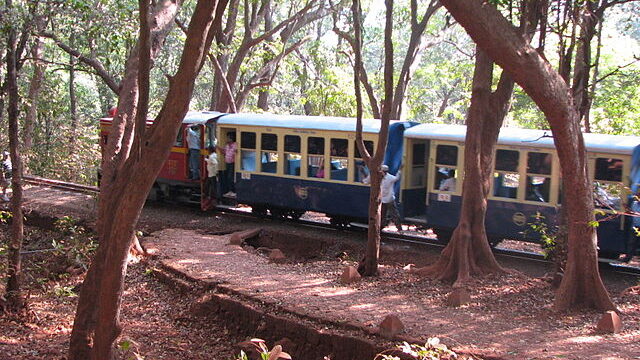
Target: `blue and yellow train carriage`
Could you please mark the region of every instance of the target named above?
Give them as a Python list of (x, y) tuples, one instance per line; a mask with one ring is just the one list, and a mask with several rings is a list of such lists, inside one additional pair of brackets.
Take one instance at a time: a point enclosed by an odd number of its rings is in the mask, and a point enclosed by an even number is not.
[[(285, 116), (265, 114), (226, 114), (217, 119), (219, 146), (223, 146), (228, 132), (236, 132), (238, 147), (236, 158), (235, 181), (238, 202), (250, 205), (255, 213), (264, 213), (268, 210), (272, 215), (297, 218), (306, 211), (314, 211), (326, 213), (334, 223), (347, 225), (350, 221), (367, 219), (369, 187), (363, 182), (369, 171), (362, 160), (355, 142), (355, 119), (329, 117)], [(385, 160), (394, 174), (402, 162), (403, 132), (412, 124), (405, 122), (393, 122), (390, 126), (389, 139)], [(363, 138), (368, 149), (372, 151), (377, 144), (380, 120), (363, 120)]]
[[(560, 171), (559, 163), (550, 131), (504, 128), (500, 132), (492, 167), (493, 178), (489, 195), (486, 221), (487, 235), (494, 245), (504, 238), (537, 242), (540, 235), (530, 230), (537, 213), (541, 214), (549, 226), (557, 224), (560, 206), (562, 201)], [(402, 199), (405, 218), (413, 222), (420, 223), (433, 228), (440, 238), (446, 241), (458, 222), (461, 203), (466, 126), (435, 124), (421, 124), (405, 131), (408, 175), (403, 181)], [(596, 134), (583, 134), (588, 154), (590, 176), (594, 184), (596, 207), (600, 209), (597, 216), (601, 221), (598, 228), (600, 255), (614, 257), (629, 250), (630, 220), (627, 216), (615, 216), (615, 212), (623, 210), (627, 203), (628, 189), (630, 185), (629, 176), (632, 166), (632, 153), (640, 142), (640, 137), (620, 136)]]

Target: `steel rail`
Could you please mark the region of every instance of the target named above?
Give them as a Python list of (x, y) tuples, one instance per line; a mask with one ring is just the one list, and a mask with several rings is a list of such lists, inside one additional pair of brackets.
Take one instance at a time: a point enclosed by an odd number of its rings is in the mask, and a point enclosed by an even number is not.
[(99, 188), (95, 186), (91, 186), (56, 180), (33, 176), (23, 176), (23, 180), (27, 183), (34, 185), (45, 186), (58, 189), (69, 191), (86, 193), (95, 194), (99, 193)]

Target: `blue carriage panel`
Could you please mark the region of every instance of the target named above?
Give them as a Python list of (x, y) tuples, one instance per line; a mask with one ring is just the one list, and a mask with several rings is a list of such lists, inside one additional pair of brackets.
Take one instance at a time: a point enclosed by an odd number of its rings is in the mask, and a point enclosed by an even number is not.
[(448, 196), (446, 201), (438, 200), (438, 194), (432, 193), (428, 193), (428, 205), (426, 208), (426, 220), (429, 225), (438, 228), (443, 228), (454, 229), (457, 225), (459, 220), (461, 204), (461, 197), (453, 195)]
[[(487, 234), (493, 237), (520, 240), (535, 242), (540, 240), (540, 233), (533, 231), (532, 225), (537, 221), (543, 221), (549, 229), (554, 229), (557, 224), (559, 212), (557, 208), (549, 206), (540, 206), (517, 202), (489, 200), (485, 222)], [(539, 214), (542, 216), (536, 220)]]
[(256, 174), (252, 174), (243, 179), (240, 175), (237, 179), (237, 200), (242, 203), (269, 206), (306, 211), (316, 211), (336, 215), (358, 218), (366, 218), (368, 214), (368, 205), (369, 191), (368, 187), (300, 179), (283, 178), (275, 176), (267, 176)]
[(423, 188), (415, 188), (411, 189), (402, 189), (402, 213), (403, 218), (417, 216), (425, 214), (426, 206), (425, 202), (426, 190)]
[(633, 230), (628, 226), (623, 229), (622, 221), (622, 217), (609, 218), (610, 214), (604, 215), (596, 215), (596, 220), (607, 218), (607, 220), (599, 222), (597, 230), (598, 244), (599, 249), (603, 254), (604, 256), (611, 255), (617, 256), (619, 254), (628, 252), (627, 245), (627, 240), (628, 232)]

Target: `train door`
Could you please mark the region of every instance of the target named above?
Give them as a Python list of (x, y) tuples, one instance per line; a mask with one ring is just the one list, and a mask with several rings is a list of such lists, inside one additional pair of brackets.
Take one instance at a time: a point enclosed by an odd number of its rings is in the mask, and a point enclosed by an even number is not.
[[(405, 166), (406, 172), (402, 197), (403, 209), (405, 209), (404, 218), (419, 217), (425, 213), (426, 189), (429, 169), (428, 164), (430, 144), (430, 140), (420, 139), (408, 139), (405, 148), (407, 151), (406, 161), (409, 166)], [(424, 219), (410, 219), (416, 222), (424, 222)]]

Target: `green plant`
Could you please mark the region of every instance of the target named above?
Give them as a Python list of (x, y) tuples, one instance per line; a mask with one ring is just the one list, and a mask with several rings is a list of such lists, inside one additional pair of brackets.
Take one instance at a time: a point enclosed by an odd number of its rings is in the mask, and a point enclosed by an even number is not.
[[(457, 359), (458, 355), (443, 344), (441, 344), (439, 338), (429, 338), (425, 344), (423, 345), (410, 344), (406, 342), (398, 345), (397, 349), (417, 360), (434, 360), (453, 359)], [(375, 360), (400, 360), (400, 357), (381, 353), (376, 356)]]
[[(262, 360), (292, 359), (290, 355), (282, 350), (281, 345), (277, 345), (273, 347), (270, 351), (264, 340), (255, 338), (251, 339), (251, 343), (255, 346), (260, 355)], [(247, 355), (243, 350), (240, 354), (235, 360), (247, 360), (249, 359)]]
[(73, 291), (73, 287), (71, 286), (64, 286), (56, 285), (53, 290), (54, 295), (60, 297), (77, 297), (78, 295)]
[(541, 212), (537, 212), (533, 217), (533, 221), (528, 224), (531, 231), (535, 232), (540, 236), (541, 244), (545, 257), (545, 258), (550, 259), (555, 255), (557, 247), (557, 238), (558, 228), (556, 227), (550, 228), (545, 220), (545, 216), (540, 213)]
[(90, 262), (91, 256), (97, 247), (97, 243), (94, 240), (92, 235), (82, 226), (78, 224), (78, 221), (69, 216), (65, 216), (55, 221), (54, 228), (63, 235), (61, 240), (52, 240), (51, 244), (54, 249), (55, 256), (65, 257), (68, 265), (73, 266), (80, 266), (86, 270)]

